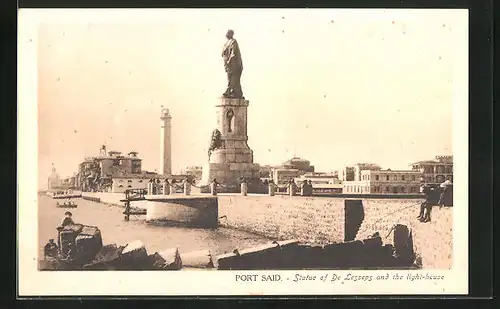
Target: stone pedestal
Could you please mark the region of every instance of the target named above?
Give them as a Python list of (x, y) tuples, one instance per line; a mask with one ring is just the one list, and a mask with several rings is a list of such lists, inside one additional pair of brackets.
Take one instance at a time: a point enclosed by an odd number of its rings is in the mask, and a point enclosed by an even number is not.
[(170, 184), (166, 182), (164, 182), (163, 185), (163, 195), (169, 195), (170, 193)]
[(203, 168), (203, 172), (201, 184), (207, 186), (215, 178), (222, 185), (218, 187), (219, 192), (240, 192), (240, 180), (242, 176), (249, 182), (249, 190), (251, 191), (253, 186), (260, 181), (260, 168), (258, 164), (253, 163), (253, 152), (247, 144), (248, 139), (247, 132), (247, 108), (249, 104), (249, 100), (221, 98), (219, 102), (216, 106), (217, 116), (217, 125), (216, 129), (220, 131), (221, 142), (220, 147), (213, 150), (207, 163)]
[(241, 193), (243, 196), (247, 196), (248, 190), (248, 184), (246, 183), (241, 183)]
[(185, 183), (184, 181), (184, 195), (190, 195), (191, 193), (191, 185), (190, 183), (186, 181)]

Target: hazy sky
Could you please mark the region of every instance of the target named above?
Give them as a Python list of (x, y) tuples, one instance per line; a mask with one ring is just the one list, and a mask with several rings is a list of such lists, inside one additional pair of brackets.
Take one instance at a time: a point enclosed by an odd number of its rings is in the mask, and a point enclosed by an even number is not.
[(244, 63), (242, 82), (245, 97), (249, 100), (248, 121), (249, 146), (253, 149), (255, 163), (276, 165), (294, 155), (308, 159), (321, 171), (329, 171), (358, 162), (375, 162), (386, 168), (407, 168), (412, 161), (432, 158), (436, 155), (452, 153), (452, 122), (453, 88), (457, 78), (467, 78), (453, 73), (467, 65), (467, 14), (445, 10), (370, 11), (366, 10), (311, 10), (189, 10), (127, 11), (118, 14), (88, 13), (79, 17), (75, 12), (49, 13), (39, 28), (38, 80), (39, 136), (39, 184), (44, 187), (53, 162), (62, 177), (71, 175), (85, 156), (97, 155), (102, 144), (106, 144), (109, 150), (138, 151), (143, 160), (143, 169), (153, 171), (160, 166), (160, 105), (168, 106), (172, 115), (172, 159), (174, 172), (179, 172), (185, 165), (204, 165), (211, 134), (215, 126), (215, 105), (227, 85), (221, 55), (226, 29), (233, 29), (240, 46)]

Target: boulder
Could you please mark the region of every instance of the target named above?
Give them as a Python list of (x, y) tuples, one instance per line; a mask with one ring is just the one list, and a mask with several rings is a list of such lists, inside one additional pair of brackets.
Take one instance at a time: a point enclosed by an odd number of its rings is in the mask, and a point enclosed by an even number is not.
[(157, 252), (152, 256), (153, 260), (151, 264), (153, 269), (162, 270), (178, 270), (182, 268), (182, 263), (178, 248), (172, 248), (161, 251), (160, 253)]
[(137, 270), (142, 269), (149, 266), (148, 263), (149, 262), (148, 255), (146, 249), (144, 245), (140, 240), (129, 242), (121, 252), (121, 268), (128, 270)]
[(181, 258), (183, 267), (198, 268), (212, 268), (214, 267), (214, 263), (213, 261), (211, 252), (208, 250), (197, 250), (199, 251), (194, 251), (186, 253), (182, 253)]

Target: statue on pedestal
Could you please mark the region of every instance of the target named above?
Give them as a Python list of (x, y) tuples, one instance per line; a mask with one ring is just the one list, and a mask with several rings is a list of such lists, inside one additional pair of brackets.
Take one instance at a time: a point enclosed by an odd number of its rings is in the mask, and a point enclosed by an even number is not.
[(242, 59), (238, 43), (233, 37), (234, 31), (229, 29), (226, 34), (227, 41), (224, 46), (222, 53), (222, 56), (224, 60), (224, 67), (227, 74), (228, 81), (228, 85), (226, 90), (223, 94), (224, 97), (229, 98), (244, 98), (241, 85), (240, 80), (242, 74), (243, 66)]

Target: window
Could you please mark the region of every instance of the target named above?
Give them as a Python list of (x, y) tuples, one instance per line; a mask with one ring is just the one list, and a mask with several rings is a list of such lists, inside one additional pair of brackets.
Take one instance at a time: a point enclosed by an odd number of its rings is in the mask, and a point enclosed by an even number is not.
[(391, 176), (387, 175), (386, 178), (387, 182), (388, 181), (391, 179), (389, 177)]
[(140, 180), (137, 182), (142, 183), (143, 183), (143, 180)]
[(404, 193), (405, 193), (405, 187), (403, 186), (402, 185), (400, 189), (402, 190), (399, 192)]
[(405, 181), (405, 175), (402, 175), (401, 178), (402, 181)]
[(414, 175), (412, 175), (412, 181), (416, 181), (416, 176)]
[(128, 188), (132, 188), (132, 186), (130, 185), (128, 185)]
[(123, 185), (120, 185), (117, 187), (122, 188), (123, 188)]
[(379, 179), (379, 175), (375, 175), (375, 180), (378, 181)]
[(128, 183), (131, 183), (132, 181), (133, 180), (128, 180)]
[(398, 179), (397, 175), (394, 175), (393, 178), (396, 182)]
[(385, 190), (387, 192), (391, 191), (390, 190), (390, 188), (388, 185)]

